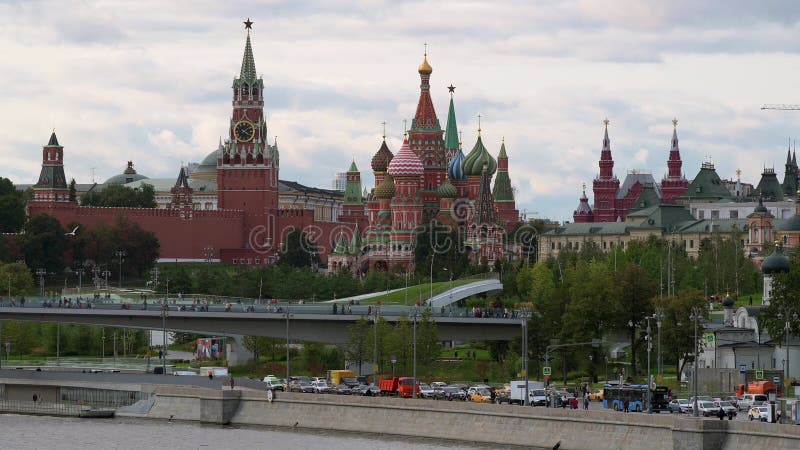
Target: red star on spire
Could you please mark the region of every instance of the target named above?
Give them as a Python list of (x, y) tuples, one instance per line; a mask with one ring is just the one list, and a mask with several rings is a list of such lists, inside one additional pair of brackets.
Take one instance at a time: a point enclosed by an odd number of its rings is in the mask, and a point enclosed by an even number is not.
[(252, 28), (252, 24), (255, 23), (248, 18), (245, 22), (243, 22), (247, 30), (253, 29)]
[(451, 84), (451, 85), (447, 87), (450, 93), (454, 93), (455, 88), (456, 87)]

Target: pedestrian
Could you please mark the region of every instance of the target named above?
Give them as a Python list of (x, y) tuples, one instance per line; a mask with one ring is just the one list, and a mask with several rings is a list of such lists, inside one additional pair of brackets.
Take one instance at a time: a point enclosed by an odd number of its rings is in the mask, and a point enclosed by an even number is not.
[(584, 396), (584, 410), (588, 410), (589, 408), (589, 397), (588, 393), (585, 393)]
[(469, 351), (467, 351), (466, 354), (467, 359), (469, 359), (471, 355), (471, 352)]
[(629, 404), (628, 400), (624, 400), (623, 403), (623, 411), (626, 413), (630, 412), (629, 411)]
[(457, 358), (458, 358), (458, 351), (457, 349), (454, 353), (454, 357)]
[(38, 399), (38, 396), (35, 392), (32, 397), (34, 403), (36, 403)]
[(333, 310), (333, 315), (336, 315), (337, 313), (337, 305), (338, 304), (334, 303), (332, 308)]
[(208, 376), (209, 380), (213, 380), (213, 371), (210, 370), (208, 373)]
[(722, 407), (720, 405), (718, 412), (717, 410), (717, 415), (719, 419), (720, 420), (724, 420), (724, 419), (726, 415)]
[(235, 383), (234, 380), (233, 376), (230, 376), (230, 387), (233, 391)]

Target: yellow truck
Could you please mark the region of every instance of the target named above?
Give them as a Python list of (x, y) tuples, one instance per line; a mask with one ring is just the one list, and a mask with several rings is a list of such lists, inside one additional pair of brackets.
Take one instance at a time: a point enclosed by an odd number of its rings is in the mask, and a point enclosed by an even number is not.
[(330, 386), (336, 386), (342, 383), (342, 378), (355, 378), (356, 376), (355, 372), (351, 370), (327, 370), (326, 377)]

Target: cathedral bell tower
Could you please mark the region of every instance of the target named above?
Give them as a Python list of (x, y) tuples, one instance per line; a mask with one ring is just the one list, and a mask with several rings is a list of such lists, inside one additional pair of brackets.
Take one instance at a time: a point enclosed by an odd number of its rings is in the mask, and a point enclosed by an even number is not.
[(241, 210), (245, 212), (246, 233), (250, 233), (257, 227), (266, 227), (271, 236), (272, 231), (268, 223), (270, 216), (276, 214), (278, 207), (278, 189), (279, 155), (276, 141), (271, 147), (268, 143), (267, 128), (263, 112), (263, 79), (257, 76), (250, 36), (253, 22), (248, 19), (244, 22), (247, 34), (243, 58), (239, 76), (234, 78), (232, 86), (232, 112), (230, 120), (228, 137), (223, 144), (217, 164), (218, 208), (229, 210)]

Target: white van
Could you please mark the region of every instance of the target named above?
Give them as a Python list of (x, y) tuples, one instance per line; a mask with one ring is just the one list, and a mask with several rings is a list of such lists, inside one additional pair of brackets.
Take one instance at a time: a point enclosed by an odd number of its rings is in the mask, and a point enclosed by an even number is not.
[[(523, 380), (510, 381), (509, 404), (515, 404), (524, 405), (525, 393), (525, 381)], [(543, 395), (539, 398), (536, 394), (540, 391), (544, 392), (544, 382), (528, 381), (528, 401), (531, 406), (535, 406), (537, 404), (546, 405), (546, 396)]]

